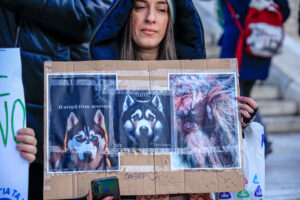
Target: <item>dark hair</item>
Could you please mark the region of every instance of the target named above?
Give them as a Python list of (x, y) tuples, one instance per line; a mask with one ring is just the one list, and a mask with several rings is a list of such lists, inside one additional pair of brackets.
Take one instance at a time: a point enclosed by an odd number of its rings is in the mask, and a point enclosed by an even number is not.
[[(142, 60), (142, 59), (138, 54), (136, 47), (137, 48), (132, 39), (131, 34), (131, 24), (132, 16), (130, 13), (129, 21), (128, 19), (122, 31), (122, 35), (120, 47), (119, 58), (121, 60)], [(169, 8), (168, 11), (168, 22), (165, 36), (161, 42), (160, 45), (159, 49), (158, 60), (173, 60), (177, 59), (175, 45), (173, 26), (171, 12)]]

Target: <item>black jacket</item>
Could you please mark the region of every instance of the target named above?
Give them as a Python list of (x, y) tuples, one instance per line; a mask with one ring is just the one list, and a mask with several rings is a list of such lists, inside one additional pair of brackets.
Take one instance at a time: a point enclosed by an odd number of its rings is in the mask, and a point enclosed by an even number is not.
[(59, 61), (78, 60), (89, 60), (88, 50), (88, 43), (95, 27), (111, 4), (112, 0), (50, 0), (46, 1), (38, 0), (0, 0), (0, 47), (18, 47), (21, 49), (22, 67), (22, 73), (24, 88), (27, 113), (27, 126), (34, 129), (38, 140), (38, 150), (37, 161), (42, 162), (43, 144), (43, 104), (44, 100), (43, 85), (43, 63), (47, 60)]

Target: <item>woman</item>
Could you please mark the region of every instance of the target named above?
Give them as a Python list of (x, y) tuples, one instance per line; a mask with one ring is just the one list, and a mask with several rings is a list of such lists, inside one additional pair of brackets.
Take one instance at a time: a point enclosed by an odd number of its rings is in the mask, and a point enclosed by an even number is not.
[[(174, 35), (176, 35), (175, 41), (176, 51), (176, 55), (173, 59), (198, 59), (205, 58), (205, 49), (203, 27), (199, 16), (191, 0), (180, 0), (176, 2), (176, 11), (175, 6), (174, 2), (172, 5), (173, 9), (168, 9), (168, 17), (166, 18), (168, 27), (167, 35), (172, 35), (172, 30), (168, 30), (172, 27)], [(90, 48), (89, 50), (91, 58), (95, 60), (121, 60), (121, 40), (125, 42), (124, 26), (129, 21), (131, 10), (133, 4), (132, 1), (118, 0), (112, 3), (112, 5), (97, 28), (90, 42)], [(147, 29), (149, 25), (154, 29), (157, 22), (151, 21), (151, 15), (149, 19), (144, 19), (147, 24)], [(156, 1), (158, 6), (163, 6), (163, 2), (167, 3), (167, 0), (163, 0), (161, 1)], [(174, 46), (175, 45), (165, 40), (162, 44)], [(150, 1), (136, 1), (137, 6), (142, 3), (152, 2)], [(132, 11), (138, 11), (138, 6)], [(127, 36), (130, 35), (128, 31), (132, 31), (127, 29)], [(170, 15), (174, 16), (174, 19), (171, 19)], [(173, 21), (174, 27), (170, 26)], [(171, 10), (175, 11), (171, 15)], [(149, 38), (153, 38), (155, 34), (153, 36), (149, 36)], [(158, 59), (163, 59), (159, 57)]]
[[(201, 59), (205, 58), (205, 49), (202, 23), (196, 10), (191, 0), (176, 0), (176, 6), (173, 0), (137, 0), (133, 1), (123, 0), (114, 1), (106, 14), (92, 37), (90, 45), (90, 55), (92, 59), (101, 60), (161, 60), (184, 59)], [(241, 110), (243, 127), (246, 127), (254, 117), (257, 109), (257, 105), (255, 101), (249, 98), (238, 98), (239, 102), (244, 102), (240, 106)], [(203, 199), (210, 199), (209, 195), (203, 194)], [(91, 192), (87, 198), (91, 198)], [(186, 198), (183, 195), (178, 198)]]

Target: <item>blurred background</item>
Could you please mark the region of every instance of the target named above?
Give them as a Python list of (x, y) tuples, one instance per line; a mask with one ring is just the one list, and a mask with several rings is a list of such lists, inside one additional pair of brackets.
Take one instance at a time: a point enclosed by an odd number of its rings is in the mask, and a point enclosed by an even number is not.
[[(300, 44), (298, 15), (299, 11), (300, 0), (289, 0), (291, 11), (290, 15), (285, 24), (285, 29), (286, 33), (282, 53), (272, 59), (272, 65), (270, 69), (270, 73), (266, 81), (257, 81), (250, 95), (257, 100), (259, 104), (263, 120), (269, 133), (269, 139), (272, 144), (272, 152), (266, 158), (266, 195), (264, 199), (277, 200), (289, 200), (300, 199), (300, 105)], [(217, 16), (217, 0), (212, 1), (194, 0), (195, 4), (203, 22), (205, 33), (207, 58), (218, 58), (220, 53), (220, 48), (217, 44), (219, 39), (223, 32), (222, 28), (219, 24)]]

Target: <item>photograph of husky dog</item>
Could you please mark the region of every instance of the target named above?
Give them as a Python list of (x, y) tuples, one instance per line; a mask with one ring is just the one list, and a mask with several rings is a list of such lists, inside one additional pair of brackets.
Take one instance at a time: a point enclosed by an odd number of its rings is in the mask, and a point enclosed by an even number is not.
[(115, 91), (116, 85), (116, 76), (99, 74), (93, 75), (81, 75), (54, 75), (48, 76), (48, 103), (47, 107), (48, 113), (48, 140), (47, 142), (48, 150), (47, 154), (48, 158), (48, 172), (67, 173), (87, 171), (112, 171), (119, 170), (119, 159), (118, 154), (114, 154), (110, 153), (108, 148), (109, 142), (110, 119), (109, 114), (112, 109), (109, 98), (109, 91)]
[(238, 107), (236, 99), (237, 94), (236, 83), (236, 76), (234, 73), (228, 74), (212, 74), (207, 73), (203, 74), (169, 74), (169, 88), (174, 91), (174, 122), (176, 138), (176, 153), (172, 153), (171, 159), (172, 169), (176, 169), (231, 168), (240, 168), (239, 134)]
[[(108, 143), (108, 136), (106, 130), (105, 123), (105, 119), (100, 109), (96, 111), (94, 118), (91, 122), (83, 122), (86, 120), (79, 120), (72, 111), (67, 121), (67, 130), (64, 141), (64, 149), (66, 153), (65, 157), (61, 159), (63, 162), (62, 164), (67, 166), (68, 169), (85, 170), (83, 171), (94, 170), (102, 170), (112, 168), (111, 162), (108, 155), (107, 151)], [(63, 159), (68, 158), (65, 160)]]
[(114, 139), (115, 143), (111, 147), (120, 148), (124, 151), (143, 151), (147, 152), (156, 151), (170, 151), (171, 145), (171, 127), (170, 129), (171, 121), (171, 109), (172, 99), (168, 91), (137, 91), (132, 90), (130, 91), (118, 91), (115, 96), (115, 113)]

